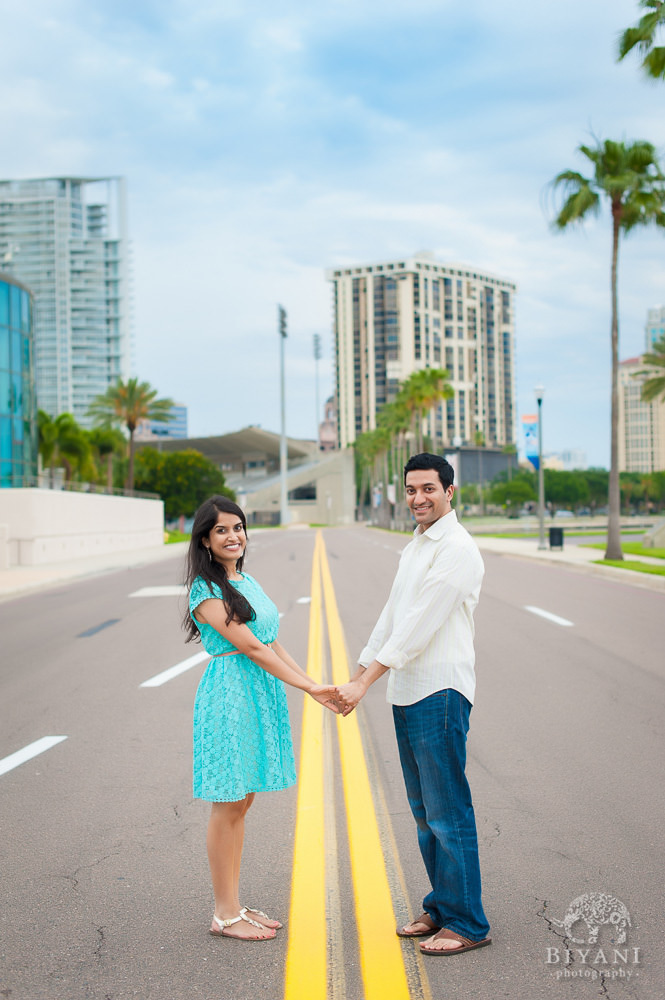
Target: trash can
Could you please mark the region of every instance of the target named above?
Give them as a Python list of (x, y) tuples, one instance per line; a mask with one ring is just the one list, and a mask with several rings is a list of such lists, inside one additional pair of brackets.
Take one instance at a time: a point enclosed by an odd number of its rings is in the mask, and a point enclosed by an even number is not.
[(549, 546), (551, 550), (556, 548), (563, 549), (563, 545), (564, 529), (561, 527), (549, 527)]

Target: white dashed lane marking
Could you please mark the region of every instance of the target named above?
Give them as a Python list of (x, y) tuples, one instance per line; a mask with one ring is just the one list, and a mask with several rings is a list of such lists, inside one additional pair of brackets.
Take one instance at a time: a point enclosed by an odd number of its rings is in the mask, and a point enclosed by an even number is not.
[(532, 613), (561, 626), (568, 627), (574, 626), (574, 622), (537, 607), (533, 606), (524, 606), (526, 610)]
[(178, 596), (185, 595), (187, 592), (185, 587), (181, 585), (173, 586), (160, 586), (144, 587), (130, 594), (129, 597), (157, 597)]
[(47, 736), (39, 739), (10, 755), (0, 760), (0, 776), (9, 771), (48, 750), (59, 743), (67, 739), (67, 736)]
[(209, 658), (210, 654), (204, 651), (192, 656), (150, 678), (138, 685), (145, 688), (158, 687), (192, 668), (199, 663)]

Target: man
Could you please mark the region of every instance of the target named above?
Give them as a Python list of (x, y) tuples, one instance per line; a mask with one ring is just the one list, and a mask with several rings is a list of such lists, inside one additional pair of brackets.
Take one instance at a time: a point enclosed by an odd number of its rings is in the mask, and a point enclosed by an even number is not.
[(417, 524), (413, 539), (404, 549), (390, 595), (360, 659), (358, 672), (338, 691), (345, 715), (352, 711), (373, 682), (389, 671), (387, 698), (392, 705), (396, 734), (408, 799), (418, 828), (418, 842), (433, 891), (424, 898), (422, 915), (396, 932), (402, 937), (427, 937), (419, 948), (426, 955), (449, 956), (490, 944), (489, 926), (482, 907), (476, 825), (470, 791), (465, 774), (466, 739), (475, 689), (473, 610), (477, 605), (484, 568), (478, 548), (466, 530), (459, 524), (451, 504), (454, 491), (452, 466), (440, 456), (424, 453), (411, 457), (404, 468), (405, 498)]

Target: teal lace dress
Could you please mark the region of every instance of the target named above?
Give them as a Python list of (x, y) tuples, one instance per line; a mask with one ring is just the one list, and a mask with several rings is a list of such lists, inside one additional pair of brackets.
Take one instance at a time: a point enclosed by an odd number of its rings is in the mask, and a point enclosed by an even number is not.
[[(239, 801), (251, 792), (279, 790), (295, 784), (296, 776), (290, 725), (284, 684), (240, 653), (223, 656), (217, 655), (234, 649), (232, 644), (208, 624), (197, 624), (204, 649), (213, 657), (201, 679), (195, 699), (193, 726), (193, 792), (195, 797), (214, 802)], [(242, 579), (233, 583), (245, 596), (255, 612), (256, 618), (246, 624), (261, 642), (268, 644), (277, 638), (279, 623), (278, 609), (251, 576), (242, 573)], [(201, 577), (196, 577), (189, 595), (190, 614), (203, 601), (212, 597), (222, 598), (221, 590), (215, 583), (211, 592)]]

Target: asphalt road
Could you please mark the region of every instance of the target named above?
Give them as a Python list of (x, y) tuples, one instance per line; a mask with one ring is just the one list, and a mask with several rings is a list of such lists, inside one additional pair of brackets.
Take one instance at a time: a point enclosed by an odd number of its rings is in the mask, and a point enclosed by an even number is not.
[[(177, 585), (182, 568), (177, 560), (105, 575), (0, 605), (3, 642), (0, 672), (0, 759), (49, 734), (68, 738), (0, 777), (0, 861), (3, 901), (0, 914), (0, 996), (14, 1000), (191, 1000), (282, 1000), (288, 926), (274, 942), (250, 945), (212, 939), (207, 933), (212, 906), (204, 844), (207, 807), (191, 797), (191, 709), (203, 662), (156, 688), (139, 685), (201, 649), (184, 645), (179, 620), (185, 601), (179, 596), (130, 597), (141, 588)], [(479, 830), (485, 906), (492, 926), (493, 947), (450, 959), (418, 959), (414, 941), (403, 945), (412, 998), (622, 997), (660, 1000), (665, 994), (662, 948), (665, 672), (663, 595), (562, 568), (486, 553), (486, 581), (476, 617), (478, 687), (469, 740), (469, 769)], [(401, 781), (390, 713), (380, 681), (358, 709), (397, 920), (419, 911), (426, 882)], [(323, 532), (350, 658), (359, 653), (384, 602), (405, 538), (355, 527)], [(243, 881), (243, 899), (283, 918), (288, 917), (297, 793), (292, 790), (259, 796), (248, 818)], [(302, 664), (306, 663), (313, 531), (255, 533), (247, 568), (275, 599), (283, 615), (280, 639)], [(340, 772), (335, 751), (335, 721), (330, 715), (325, 728), (333, 752), (327, 777), (337, 830), (331, 908), (331, 999), (363, 1000)], [(631, 916), (626, 944), (619, 945), (616, 929), (601, 925), (597, 944), (574, 944), (589, 934), (581, 921), (569, 933), (559, 925), (573, 900), (585, 893), (606, 894), (624, 903)], [(295, 742), (299, 744), (302, 695), (289, 695)]]

